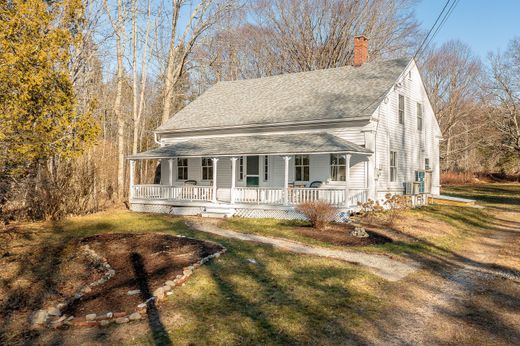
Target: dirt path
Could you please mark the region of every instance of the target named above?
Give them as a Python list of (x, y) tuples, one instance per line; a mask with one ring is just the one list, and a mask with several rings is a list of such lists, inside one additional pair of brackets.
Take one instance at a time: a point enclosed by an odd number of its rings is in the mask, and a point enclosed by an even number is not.
[[(520, 217), (511, 213), (501, 213), (499, 216), (503, 222), (494, 230), (470, 240), (463, 246), (463, 256), (455, 254), (453, 259), (436, 262), (440, 266), (429, 273), (423, 273), (399, 283), (400, 288), (394, 292), (396, 296), (395, 302), (386, 313), (387, 319), (374, 330), (369, 333), (368, 339), (375, 345), (430, 345), (434, 344), (449, 345), (474, 345), (478, 344), (495, 345), (520, 345), (520, 272), (505, 265), (497, 264), (497, 260), (501, 258), (503, 250), (512, 245), (520, 238)], [(518, 257), (518, 250), (516, 246), (515, 251)]]
[(418, 263), (412, 261), (404, 262), (396, 260), (384, 255), (368, 254), (360, 251), (344, 250), (337, 250), (314, 246), (310, 246), (294, 241), (290, 241), (285, 239), (248, 234), (222, 229), (208, 221), (204, 222), (191, 221), (186, 223), (189, 227), (197, 230), (210, 233), (229, 238), (264, 243), (289, 251), (302, 254), (326, 257), (342, 260), (347, 262), (354, 263), (367, 267), (369, 271), (389, 281), (398, 281), (419, 269)]

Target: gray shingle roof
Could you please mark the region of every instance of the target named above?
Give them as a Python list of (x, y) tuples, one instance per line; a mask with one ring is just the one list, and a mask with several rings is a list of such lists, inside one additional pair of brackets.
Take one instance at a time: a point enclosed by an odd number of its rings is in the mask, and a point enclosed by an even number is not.
[(129, 159), (153, 159), (175, 157), (227, 156), (242, 155), (285, 154), (335, 153), (364, 153), (368, 154), (372, 153), (370, 150), (325, 132), (317, 133), (292, 134), (276, 135), (262, 135), (227, 137), (220, 137), (193, 139), (171, 145), (151, 150), (135, 155), (129, 156)]
[(382, 97), (392, 86), (409, 63), (410, 59), (395, 59), (386, 61), (370, 62), (360, 67), (347, 66), (343, 67), (288, 74), (255, 79), (219, 82), (176, 114), (156, 130), (160, 131), (220, 127), (288, 122), (352, 118), (371, 116), (379, 104)]

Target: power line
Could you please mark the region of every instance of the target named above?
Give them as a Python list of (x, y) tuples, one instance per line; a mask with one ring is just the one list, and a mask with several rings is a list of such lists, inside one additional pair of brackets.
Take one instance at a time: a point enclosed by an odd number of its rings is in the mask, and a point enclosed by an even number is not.
[[(433, 40), (442, 27), (446, 22), (449, 17), (459, 2), (461, 0), (454, 0), (449, 7), (438, 26), (436, 27), (434, 32), (433, 33), (430, 37), (426, 37), (427, 41), (424, 45), (418, 49), (414, 57), (414, 59), (422, 53), (423, 53)], [(444, 11), (450, 0), (448, 0), (443, 10), (437, 19), (435, 23), (439, 22), (438, 21), (438, 20)], [(435, 26), (435, 24), (432, 26), (432, 30)]]
[(440, 19), (444, 13), (447, 7), (450, 3), (453, 0), (447, 0), (442, 10), (437, 17), (434, 23), (421, 43), (417, 49), (415, 55), (414, 53), (413, 59), (415, 60), (419, 53), (422, 49), (426, 42), (430, 36), (432, 32), (435, 28)]

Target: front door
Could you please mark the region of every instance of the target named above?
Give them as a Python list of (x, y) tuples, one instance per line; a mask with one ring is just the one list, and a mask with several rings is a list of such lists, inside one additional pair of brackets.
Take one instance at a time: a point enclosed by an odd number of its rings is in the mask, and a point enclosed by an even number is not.
[(248, 156), (247, 158), (246, 171), (246, 186), (259, 186), (259, 156)]

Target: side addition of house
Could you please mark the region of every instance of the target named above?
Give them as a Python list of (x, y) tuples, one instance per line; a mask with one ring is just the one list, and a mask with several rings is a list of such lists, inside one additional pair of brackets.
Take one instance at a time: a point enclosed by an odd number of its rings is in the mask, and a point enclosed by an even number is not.
[[(368, 62), (368, 39), (360, 36), (355, 38), (354, 66), (349, 66), (255, 79), (219, 82), (157, 129), (154, 134), (160, 147), (130, 157), (130, 201), (132, 210), (181, 214), (233, 215), (251, 217), (301, 218), (295, 207), (302, 202), (324, 200), (338, 208), (338, 219), (358, 208), (358, 202), (381, 199), (387, 194), (439, 194), (439, 143), (441, 133), (414, 59), (398, 59)], [(136, 160), (158, 160), (160, 164), (160, 184), (136, 184), (134, 173)]]

